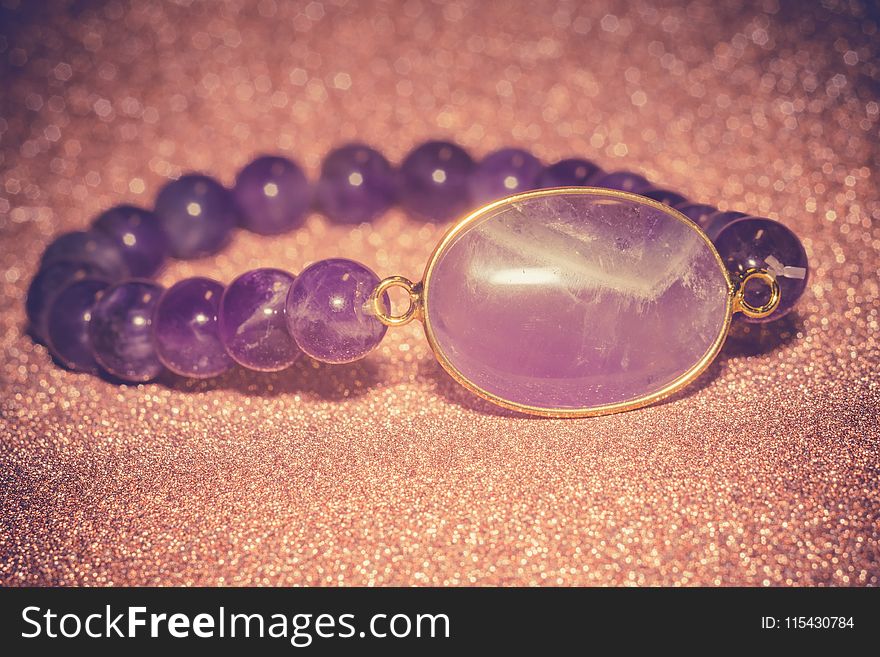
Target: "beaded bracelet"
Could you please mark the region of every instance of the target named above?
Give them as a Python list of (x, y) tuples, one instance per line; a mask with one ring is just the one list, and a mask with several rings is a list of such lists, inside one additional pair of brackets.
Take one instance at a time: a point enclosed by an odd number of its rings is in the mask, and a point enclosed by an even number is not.
[[(230, 191), (210, 177), (191, 173), (163, 186), (153, 212), (130, 206), (115, 207), (98, 217), (90, 230), (63, 234), (49, 245), (28, 291), (27, 312), (32, 332), (62, 364), (74, 371), (109, 374), (127, 383), (153, 380), (165, 368), (186, 377), (215, 377), (237, 364), (254, 370), (277, 371), (288, 367), (304, 354), (328, 364), (359, 360), (380, 343), (387, 328), (421, 318), (430, 344), (443, 368), (466, 387), (501, 406), (548, 416), (594, 416), (646, 405), (676, 391), (695, 378), (719, 352), (734, 315), (753, 322), (768, 322), (789, 312), (806, 287), (808, 258), (796, 235), (776, 221), (692, 202), (629, 171), (606, 173), (587, 159), (566, 159), (546, 167), (527, 151), (504, 148), (476, 162), (459, 145), (435, 140), (415, 148), (396, 171), (377, 150), (355, 143), (329, 153), (314, 187), (295, 163), (282, 157), (262, 156), (243, 168)], [(373, 220), (397, 201), (414, 217), (442, 222), (480, 206), (451, 227), (432, 255), (420, 284), (395, 276), (382, 280), (364, 265), (347, 259), (322, 259), (297, 275), (267, 267), (243, 273), (226, 286), (205, 277), (184, 279), (166, 290), (151, 280), (169, 257), (189, 259), (215, 254), (227, 244), (236, 225), (263, 235), (276, 235), (297, 228), (313, 205), (335, 222), (354, 224)], [(410, 298), (406, 312), (392, 315), (387, 289), (401, 286)]]

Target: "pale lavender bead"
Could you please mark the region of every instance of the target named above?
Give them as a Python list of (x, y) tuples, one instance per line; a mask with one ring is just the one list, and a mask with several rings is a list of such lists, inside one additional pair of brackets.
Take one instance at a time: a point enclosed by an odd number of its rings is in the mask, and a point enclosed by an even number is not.
[(250, 369), (262, 371), (277, 371), (287, 368), (300, 357), (301, 352), (288, 333), (285, 317), (285, 304), (290, 285), (295, 280), (292, 274), (276, 269), (264, 268), (249, 271), (241, 275), (228, 285), (222, 296), (219, 311), (220, 335), (228, 354), (238, 363)]
[(706, 204), (704, 204), (686, 202), (675, 206), (676, 209), (702, 228), (705, 228), (708, 218), (718, 210), (714, 207)]
[[(741, 275), (748, 270), (755, 268), (769, 270), (775, 277), (780, 289), (780, 302), (778, 308), (766, 318), (750, 318), (741, 314), (737, 316), (748, 322), (759, 323), (774, 321), (790, 312), (805, 290), (809, 271), (806, 252), (797, 236), (783, 224), (766, 218), (746, 217), (733, 221), (720, 231), (714, 241), (717, 249), (730, 272), (736, 275)], [(769, 300), (769, 288), (765, 285), (757, 284), (746, 288), (745, 299), (754, 306), (761, 306)]]
[(458, 145), (450, 142), (432, 141), (419, 146), (407, 155), (400, 167), (400, 199), (404, 208), (418, 217), (440, 221), (449, 219), (458, 215), (469, 209), (468, 180), (476, 165), (468, 153)]
[(396, 175), (387, 159), (380, 152), (361, 144), (352, 144), (337, 149), (328, 154), (323, 163), (316, 191), (317, 201), (321, 210), (332, 220), (341, 223), (359, 223), (369, 221), (386, 211), (396, 199)]
[(641, 195), (672, 207), (686, 203), (687, 201), (686, 197), (674, 191), (662, 188), (650, 188), (637, 192)]
[(605, 188), (637, 193), (641, 190), (651, 188), (651, 183), (644, 177), (629, 171), (614, 171), (598, 178), (594, 181), (593, 185), (600, 188)]
[(88, 263), (105, 272), (113, 278), (125, 278), (130, 274), (122, 253), (113, 240), (107, 235), (99, 231), (89, 231), (77, 231), (65, 233), (54, 239), (45, 250), (41, 260), (41, 267), (60, 261), (74, 261)]
[(723, 228), (732, 222), (738, 219), (750, 216), (746, 213), (737, 211), (720, 211), (709, 216), (704, 225), (704, 230), (713, 241)]
[(469, 178), (469, 191), (471, 202), (475, 206), (518, 193), (535, 189), (538, 185), (538, 180), (543, 168), (540, 161), (525, 150), (513, 148), (506, 148), (489, 154), (483, 158)]
[(546, 167), (541, 174), (536, 187), (543, 188), (589, 186), (605, 173), (595, 164), (587, 160), (575, 158), (562, 160)]
[[(302, 351), (317, 360), (329, 363), (346, 363), (362, 358), (380, 343), (387, 329), (372, 313), (369, 302), (370, 295), (379, 283), (377, 275), (362, 264), (346, 259), (329, 259), (316, 262), (303, 270), (290, 287), (286, 308), (288, 330)], [(390, 307), (387, 294), (384, 298), (385, 307)]]
[(233, 194), (240, 210), (242, 226), (253, 232), (263, 235), (272, 235), (286, 232), (302, 224), (311, 203), (311, 190), (306, 176), (297, 164), (286, 158), (274, 156), (263, 156), (251, 162), (238, 175), (233, 190)]
[(169, 254), (168, 239), (156, 215), (148, 210), (131, 206), (119, 206), (106, 211), (95, 220), (93, 226), (95, 230), (108, 236), (122, 255), (131, 277), (151, 277), (161, 269)]
[(111, 274), (90, 263), (60, 260), (44, 265), (31, 281), (27, 294), (25, 307), (31, 331), (34, 336), (42, 340), (46, 340), (46, 325), (48, 309), (55, 295), (63, 288), (73, 281), (89, 277), (109, 279)]
[(168, 369), (180, 375), (195, 378), (206, 378), (219, 375), (232, 367), (233, 363), (224, 346), (219, 333), (218, 311), (224, 285), (212, 279), (196, 277), (180, 281), (165, 291), (158, 302), (153, 320), (156, 347), (159, 358)]
[(151, 281), (141, 280), (131, 280), (116, 285), (104, 291), (92, 310), (88, 330), (93, 355), (100, 366), (111, 375), (128, 382), (144, 382), (157, 377), (163, 369), (155, 348), (152, 323), (155, 309), (163, 290), (161, 286)]
[(48, 348), (58, 361), (73, 371), (97, 373), (99, 368), (92, 351), (88, 328), (93, 307), (110, 284), (105, 280), (94, 278), (85, 278), (70, 283), (55, 296), (48, 310), (46, 326), (46, 335)]
[(175, 258), (188, 259), (202, 257), (216, 253), (225, 246), (238, 222), (238, 213), (230, 193), (216, 180), (200, 174), (188, 174), (164, 186), (157, 197), (155, 211), (168, 238), (171, 253)]

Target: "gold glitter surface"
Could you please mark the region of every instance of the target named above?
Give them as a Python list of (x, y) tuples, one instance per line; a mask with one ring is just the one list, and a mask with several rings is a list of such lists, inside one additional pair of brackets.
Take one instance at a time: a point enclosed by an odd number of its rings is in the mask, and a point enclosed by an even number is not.
[[(880, 261), (880, 60), (877, 8), (843, 0), (820, 3), (695, 0), (681, 3), (477, 2), (418, 0), (399, 2), (82, 2), (55, 4), (3, 0), (0, 12), (0, 255), (0, 503), (0, 582), (7, 584), (753, 584), (876, 585), (880, 576), (878, 269)], [(811, 282), (796, 314), (747, 338), (736, 334), (700, 381), (660, 406), (585, 421), (525, 418), (486, 405), (456, 385), (433, 360), (418, 325), (391, 331), (379, 350), (357, 365), (333, 367), (306, 362), (278, 375), (236, 371), (208, 383), (168, 377), (155, 384), (125, 387), (62, 370), (24, 334), (24, 295), (40, 254), (54, 234), (84, 227), (100, 211), (123, 201), (148, 206), (165, 179), (198, 168), (230, 184), (237, 170), (257, 153), (280, 152), (293, 156), (314, 176), (323, 153), (353, 138), (377, 145), (395, 162), (422, 139), (451, 136), (479, 155), (502, 145), (524, 145), (545, 160), (583, 154), (607, 169), (632, 168), (696, 200), (781, 219), (802, 237), (811, 261)], [(196, 272), (227, 280), (253, 266), (277, 266), (296, 271), (315, 259), (339, 255), (360, 259), (381, 274), (416, 278), (445, 226), (423, 225), (395, 210), (368, 227), (336, 227), (313, 215), (303, 230), (273, 239), (240, 233), (231, 247), (211, 261), (174, 264), (161, 278), (165, 284)]]

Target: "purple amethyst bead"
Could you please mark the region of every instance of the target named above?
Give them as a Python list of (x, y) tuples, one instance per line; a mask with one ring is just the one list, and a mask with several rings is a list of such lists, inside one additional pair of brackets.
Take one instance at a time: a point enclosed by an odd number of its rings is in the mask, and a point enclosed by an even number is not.
[(288, 333), (285, 317), (285, 304), (290, 285), (295, 280), (292, 274), (276, 269), (263, 268), (249, 271), (239, 276), (227, 287), (222, 296), (219, 311), (220, 337), (233, 360), (249, 369), (263, 371), (277, 371), (287, 368), (300, 357), (301, 352)]
[(46, 341), (46, 326), (48, 309), (55, 295), (63, 288), (71, 282), (89, 277), (109, 278), (110, 274), (92, 264), (75, 261), (64, 261), (60, 260), (43, 266), (32, 280), (29, 287), (26, 300), (26, 311), (31, 330), (36, 337), (42, 340)]
[(708, 218), (718, 210), (712, 206), (704, 204), (686, 202), (680, 205), (675, 206), (676, 209), (704, 229)]
[(337, 149), (328, 154), (323, 163), (316, 191), (317, 201), (322, 211), (332, 220), (341, 223), (360, 223), (370, 221), (384, 212), (392, 205), (396, 197), (396, 175), (387, 159), (377, 151), (362, 144), (352, 144)]
[(604, 172), (595, 163), (582, 159), (573, 158), (562, 160), (545, 168), (538, 179), (537, 187), (542, 188), (591, 186), (595, 180), (602, 176)]
[(46, 331), (48, 348), (58, 361), (71, 370), (82, 372), (97, 373), (99, 368), (93, 354), (89, 337), (89, 324), (93, 307), (102, 294), (110, 285), (107, 281), (96, 278), (86, 278), (70, 283), (55, 296), (47, 313)]
[(224, 285), (212, 279), (196, 277), (180, 281), (165, 291), (158, 302), (153, 320), (154, 326), (154, 335), (158, 357), (168, 369), (179, 375), (196, 378), (207, 378), (221, 374), (233, 366), (233, 361), (227, 353), (219, 333), (218, 311)]
[(468, 179), (475, 167), (474, 161), (466, 151), (454, 143), (439, 141), (431, 141), (419, 146), (407, 155), (400, 167), (400, 200), (406, 210), (420, 217), (430, 220), (443, 221), (456, 216), (469, 209), (468, 190)]
[(158, 195), (155, 211), (168, 238), (171, 253), (175, 258), (190, 259), (213, 254), (222, 249), (229, 240), (238, 220), (237, 210), (230, 194), (222, 185), (212, 178), (198, 174), (188, 174), (164, 186)]
[(106, 211), (97, 218), (93, 225), (95, 230), (109, 237), (122, 255), (131, 277), (152, 277), (160, 270), (169, 254), (168, 239), (156, 215), (150, 211), (131, 206), (119, 206)]
[(160, 285), (147, 280), (131, 280), (116, 285), (104, 291), (92, 310), (88, 328), (92, 352), (99, 365), (111, 375), (128, 382), (143, 382), (151, 380), (162, 372), (162, 364), (157, 355), (153, 337), (153, 318), (155, 309), (163, 289)]
[(750, 216), (746, 213), (735, 211), (724, 211), (722, 212), (717, 212), (708, 217), (704, 226), (704, 230), (713, 241), (723, 228), (732, 222), (738, 219)]
[[(316, 262), (303, 270), (291, 286), (286, 303), (287, 326), (290, 334), (303, 352), (320, 361), (330, 363), (346, 363), (362, 358), (381, 342), (387, 327), (371, 314), (369, 297), (380, 281), (375, 273), (360, 263), (345, 259), (329, 259)], [(384, 299), (387, 308), (389, 303), (387, 294)]]
[(659, 188), (651, 188), (646, 190), (642, 190), (638, 192), (641, 195), (672, 207), (686, 203), (687, 201), (686, 197), (678, 193), (671, 190)]
[[(775, 276), (779, 285), (781, 298), (777, 310), (764, 319), (755, 319), (740, 315), (745, 321), (759, 323), (776, 320), (790, 312), (806, 288), (808, 272), (807, 255), (801, 243), (793, 232), (781, 223), (765, 218), (747, 217), (733, 221), (721, 230), (714, 241), (717, 249), (730, 272), (735, 275), (740, 275), (752, 268), (766, 269)], [(767, 302), (770, 293), (766, 286), (749, 285), (745, 292), (745, 299), (754, 306), (759, 306)]]
[(286, 232), (301, 225), (311, 204), (311, 190), (307, 179), (301, 168), (289, 159), (273, 156), (265, 156), (254, 160), (239, 173), (232, 191), (240, 210), (242, 225), (250, 231), (263, 235), (273, 235)]
[(129, 275), (129, 270), (126, 264), (122, 253), (111, 237), (99, 231), (76, 231), (63, 234), (53, 240), (44, 252), (41, 262), (41, 268), (53, 263), (61, 261), (74, 261), (91, 264), (113, 278), (123, 278)]
[(470, 199), (473, 205), (480, 205), (515, 194), (535, 189), (538, 185), (538, 179), (543, 169), (541, 162), (525, 150), (513, 148), (506, 148), (489, 154), (483, 158), (469, 179), (469, 189)]
[(641, 190), (651, 188), (650, 182), (644, 177), (629, 171), (615, 171), (600, 177), (592, 183), (595, 187), (611, 189), (637, 193)]

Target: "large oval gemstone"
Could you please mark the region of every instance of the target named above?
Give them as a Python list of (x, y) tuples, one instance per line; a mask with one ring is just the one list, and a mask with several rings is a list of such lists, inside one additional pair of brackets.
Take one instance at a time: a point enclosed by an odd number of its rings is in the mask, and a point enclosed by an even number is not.
[(615, 191), (573, 188), (529, 193), (486, 207), (452, 229), (429, 262), (423, 284), (423, 315), (429, 340), (443, 366), (467, 387), (498, 403), (526, 411), (554, 414), (599, 414), (645, 404), (686, 384), (707, 365), (723, 343), (732, 307), (730, 285), (722, 262), (706, 236), (691, 222), (670, 208), (645, 198)]

